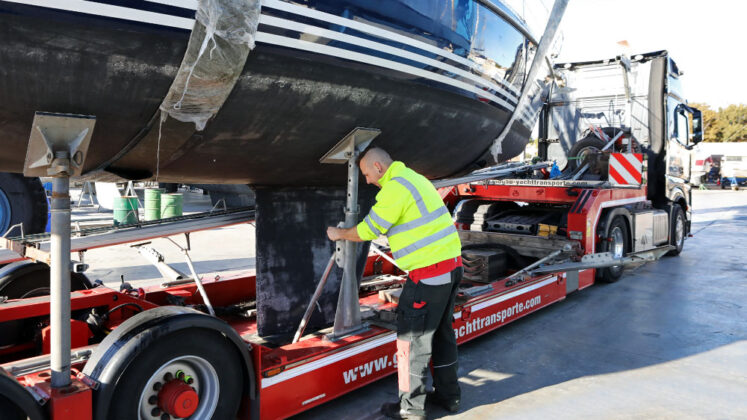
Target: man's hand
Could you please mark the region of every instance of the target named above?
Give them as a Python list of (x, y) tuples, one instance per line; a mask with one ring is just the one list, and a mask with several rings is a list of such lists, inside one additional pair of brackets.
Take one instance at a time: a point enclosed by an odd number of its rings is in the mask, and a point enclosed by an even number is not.
[(327, 234), (328, 238), (332, 241), (344, 240), (348, 240), (357, 242), (361, 242), (363, 240), (359, 237), (356, 226), (346, 229), (331, 226), (327, 228)]

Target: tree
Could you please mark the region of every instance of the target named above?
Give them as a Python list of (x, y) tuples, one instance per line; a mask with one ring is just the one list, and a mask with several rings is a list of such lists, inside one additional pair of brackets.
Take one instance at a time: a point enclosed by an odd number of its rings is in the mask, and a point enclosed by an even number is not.
[(718, 111), (713, 111), (706, 103), (694, 103), (690, 105), (700, 110), (703, 116), (704, 134), (704, 141), (709, 142), (742, 142), (747, 141), (747, 105), (742, 104), (736, 105), (732, 104), (724, 108), (719, 108)]

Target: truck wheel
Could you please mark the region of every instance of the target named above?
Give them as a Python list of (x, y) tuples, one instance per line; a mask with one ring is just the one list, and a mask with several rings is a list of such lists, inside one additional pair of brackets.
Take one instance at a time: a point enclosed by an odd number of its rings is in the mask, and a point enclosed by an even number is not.
[[(622, 216), (617, 216), (612, 219), (609, 227), (607, 236), (608, 240), (602, 242), (601, 252), (611, 252), (615, 258), (620, 258), (626, 255), (628, 250), (629, 236), (627, 225)], [(601, 282), (608, 283), (616, 282), (622, 276), (623, 270), (623, 266), (613, 266), (604, 268), (598, 270), (598, 277)]]
[(685, 240), (685, 213), (680, 205), (675, 205), (673, 210), (672, 221), (670, 228), (670, 244), (676, 247), (674, 250), (668, 252), (667, 255), (672, 256), (676, 256), (680, 254), (683, 249)]
[[(111, 372), (102, 382), (102, 386), (114, 387), (111, 403), (106, 410), (106, 419), (118, 419), (122, 420), (163, 418), (164, 413), (173, 418), (216, 419), (227, 419), (236, 417), (242, 394), (243, 387), (241, 369), (241, 361), (233, 345), (219, 332), (201, 328), (189, 328), (174, 332), (151, 341), (141, 339), (148, 334), (133, 336), (126, 347), (139, 347), (139, 353), (128, 363), (122, 363), (119, 371)], [(128, 356), (114, 354), (114, 358)]]
[[(42, 184), (39, 178), (27, 178), (15, 173), (0, 173), (0, 235), (4, 234), (10, 227), (19, 223), (23, 223), (23, 230), (25, 234), (44, 232), (47, 222), (47, 215), (48, 211), (46, 195)], [(15, 229), (10, 235), (20, 235), (20, 230)]]

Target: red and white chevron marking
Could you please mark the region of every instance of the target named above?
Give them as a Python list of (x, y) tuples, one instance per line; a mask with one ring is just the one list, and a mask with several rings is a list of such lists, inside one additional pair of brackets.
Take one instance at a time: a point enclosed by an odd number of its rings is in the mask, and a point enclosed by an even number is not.
[(642, 169), (643, 155), (638, 153), (611, 153), (609, 161), (609, 181), (614, 185), (640, 185), (642, 181)]

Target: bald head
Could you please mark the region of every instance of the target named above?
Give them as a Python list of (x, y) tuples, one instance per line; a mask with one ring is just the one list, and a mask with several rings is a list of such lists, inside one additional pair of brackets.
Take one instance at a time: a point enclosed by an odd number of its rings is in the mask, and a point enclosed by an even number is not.
[(373, 147), (364, 152), (360, 161), (360, 168), (365, 177), (368, 184), (372, 184), (380, 187), (379, 180), (383, 175), (392, 163), (392, 159), (386, 151), (377, 147)]

